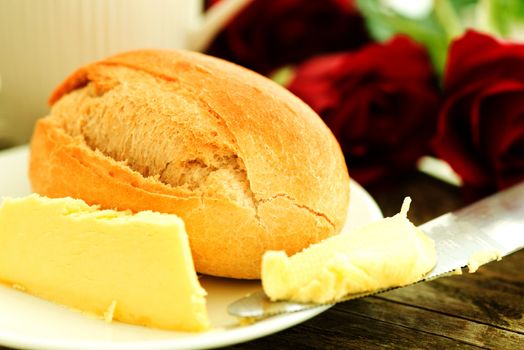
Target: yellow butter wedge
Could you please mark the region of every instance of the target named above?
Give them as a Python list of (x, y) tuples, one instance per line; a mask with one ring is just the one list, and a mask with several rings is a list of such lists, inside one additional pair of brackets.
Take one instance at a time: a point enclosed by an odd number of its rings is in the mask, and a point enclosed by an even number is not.
[(128, 323), (173, 330), (200, 331), (209, 327), (205, 301), (205, 292), (198, 282), (183, 221), (174, 215), (146, 212), (136, 213), (101, 210), (82, 201), (69, 198), (51, 199), (35, 195), (18, 199), (5, 199), (0, 208), (0, 282), (13, 286), (32, 294), (108, 320), (113, 319)]

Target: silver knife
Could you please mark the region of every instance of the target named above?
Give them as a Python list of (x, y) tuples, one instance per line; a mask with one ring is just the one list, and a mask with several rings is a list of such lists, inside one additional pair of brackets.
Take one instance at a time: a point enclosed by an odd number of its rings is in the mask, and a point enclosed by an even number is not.
[[(427, 276), (417, 283), (452, 274), (466, 267), (472, 258), (479, 253), (486, 252), (483, 256), (483, 263), (498, 259), (511, 253), (524, 248), (524, 182), (497, 193), (462, 209), (445, 214), (419, 226), (422, 231), (434, 240), (437, 253), (437, 264)], [(284, 301), (271, 302), (261, 289), (236, 301), (228, 306), (228, 313), (234, 316), (253, 319), (260, 319), (279, 314), (301, 311), (321, 306), (317, 304), (307, 304)], [(356, 294), (350, 294), (337, 302), (340, 302), (376, 294), (399, 287)]]

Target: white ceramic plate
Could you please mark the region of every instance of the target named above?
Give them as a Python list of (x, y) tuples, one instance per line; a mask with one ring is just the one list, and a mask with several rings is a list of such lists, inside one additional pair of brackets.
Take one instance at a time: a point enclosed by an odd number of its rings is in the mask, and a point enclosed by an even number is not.
[[(58, 305), (36, 298), (19, 291), (0, 285), (0, 345), (28, 349), (51, 349), (55, 350), (68, 349), (147, 349), (151, 350), (208, 348), (225, 346), (250, 340), (271, 334), (305, 321), (324, 311), (329, 307), (322, 307), (292, 314), (278, 316), (247, 326), (238, 326), (237, 320), (227, 314), (226, 308), (229, 303), (260, 287), (259, 281), (240, 281), (218, 278), (202, 277), (201, 281), (208, 294), (208, 310), (213, 328), (209, 332), (199, 333), (188, 333), (164, 331), (114, 322), (110, 324), (86, 316)], [(24, 196), (30, 193), (30, 188), (27, 178), (27, 165), (28, 151), (26, 146), (0, 152), (0, 196)], [(349, 210), (348, 227), (358, 226), (380, 218), (382, 214), (374, 201), (357, 183), (351, 181), (351, 204)]]

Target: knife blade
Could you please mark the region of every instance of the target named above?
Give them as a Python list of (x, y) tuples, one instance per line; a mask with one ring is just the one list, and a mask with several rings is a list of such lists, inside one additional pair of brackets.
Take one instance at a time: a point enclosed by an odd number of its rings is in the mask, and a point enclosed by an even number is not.
[[(421, 280), (414, 283), (432, 280), (440, 277), (449, 275), (470, 265), (470, 271), (475, 270), (478, 264), (484, 264), (502, 257), (524, 248), (524, 182), (474, 203), (462, 209), (442, 215), (418, 227), (434, 241), (437, 254), (437, 262), (434, 268)], [(241, 318), (260, 319), (284, 313), (296, 312), (317, 307), (325, 307), (326, 305), (299, 303), (287, 301), (270, 301), (263, 291), (259, 290), (244, 297), (234, 302), (228, 306), (228, 313)], [(336, 302), (341, 302), (376, 294), (406, 286), (401, 286), (379, 290), (349, 295)], [(482, 261), (474, 261), (480, 258)]]

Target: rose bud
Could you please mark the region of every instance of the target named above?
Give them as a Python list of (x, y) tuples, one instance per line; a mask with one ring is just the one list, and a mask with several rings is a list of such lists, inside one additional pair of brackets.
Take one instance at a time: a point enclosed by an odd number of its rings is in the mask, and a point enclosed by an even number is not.
[(317, 54), (354, 49), (359, 47), (370, 40), (362, 17), (353, 1), (349, 0), (252, 0), (226, 27), (216, 38), (208, 49), (207, 53), (239, 64), (263, 74), (268, 74), (278, 67), (298, 62)]
[(448, 162), (461, 177), (465, 186), (486, 192), (507, 187), (524, 179), (524, 44), (500, 42), (486, 35), (470, 31), (451, 44), (444, 80), (446, 98), (438, 119), (438, 132), (433, 143), (436, 154)]
[(321, 116), (337, 138), (346, 156), (350, 175), (360, 183), (366, 185), (381, 179), (390, 178), (413, 169), (419, 157), (428, 153), (430, 139), (435, 128), (439, 99), (433, 70), (425, 49), (407, 38), (399, 36), (384, 44), (372, 44), (359, 51), (329, 55), (312, 59), (297, 67), (295, 75), (288, 88), (312, 107)]

